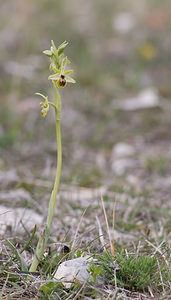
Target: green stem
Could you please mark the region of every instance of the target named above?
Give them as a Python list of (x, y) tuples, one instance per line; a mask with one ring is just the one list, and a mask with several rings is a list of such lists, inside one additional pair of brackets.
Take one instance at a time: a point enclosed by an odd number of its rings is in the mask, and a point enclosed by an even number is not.
[(57, 147), (57, 168), (55, 180), (49, 203), (47, 221), (44, 229), (39, 238), (39, 239), (36, 250), (35, 256), (34, 256), (32, 264), (29, 270), (29, 272), (35, 272), (43, 254), (48, 241), (49, 236), (50, 234), (52, 223), (55, 207), (56, 202), (57, 198), (57, 194), (59, 186), (61, 172), (62, 160), (62, 153), (61, 134), (60, 123), (61, 103), (61, 98), (57, 87), (54, 81), (53, 83), (55, 94), (55, 111), (56, 127)]

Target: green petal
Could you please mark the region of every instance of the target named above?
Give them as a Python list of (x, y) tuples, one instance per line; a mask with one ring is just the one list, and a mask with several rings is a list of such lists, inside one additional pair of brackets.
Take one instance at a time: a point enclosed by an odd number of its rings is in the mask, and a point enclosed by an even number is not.
[(55, 67), (53, 68), (55, 72), (60, 74), (61, 73), (60, 70)]
[(67, 70), (69, 71), (65, 71), (65, 75), (69, 74), (73, 72), (73, 70)]

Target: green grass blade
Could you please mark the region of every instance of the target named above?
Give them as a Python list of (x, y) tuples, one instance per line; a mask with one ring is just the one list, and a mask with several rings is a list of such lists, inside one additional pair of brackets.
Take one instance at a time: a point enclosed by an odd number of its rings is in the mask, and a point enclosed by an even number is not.
[(36, 232), (36, 228), (37, 230), (36, 226), (36, 224), (34, 228), (31, 236), (26, 244), (20, 252), (21, 255), (22, 251), (23, 253), (25, 249), (26, 250), (29, 246), (31, 242), (32, 241), (34, 236)]
[(5, 288), (7, 284), (9, 276), (9, 275), (8, 273), (4, 284), (1, 291), (0, 292), (0, 300), (2, 299), (3, 294), (5, 290)]
[(11, 242), (7, 239), (5, 239), (8, 245), (11, 249), (12, 251), (16, 256), (20, 263), (21, 271), (24, 272), (28, 272), (28, 269), (26, 264), (23, 258), (20, 253)]

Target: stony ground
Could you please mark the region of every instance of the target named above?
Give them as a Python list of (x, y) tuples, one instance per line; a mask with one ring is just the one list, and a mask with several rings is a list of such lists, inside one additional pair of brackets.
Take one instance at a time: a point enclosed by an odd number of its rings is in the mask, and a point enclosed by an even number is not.
[[(56, 147), (53, 111), (43, 120), (40, 115), (39, 99), (35, 96), (35, 92), (42, 92), (52, 97), (52, 89), (48, 80), (48, 59), (40, 53), (49, 48), (51, 38), (58, 44), (65, 40), (71, 42), (65, 52), (71, 60), (77, 84), (62, 90), (63, 107), (62, 114), (63, 167), (59, 197), (56, 208), (51, 241), (58, 249), (64, 244), (70, 246), (75, 240), (75, 250), (87, 247), (89, 253), (100, 253), (102, 246), (99, 237), (98, 216), (105, 238), (105, 243), (109, 246), (109, 242), (101, 198), (104, 202), (111, 234), (114, 238), (116, 253), (123, 249), (140, 253), (152, 253), (165, 262), (169, 260), (171, 213), (170, 209), (171, 185), (171, 90), (170, 83), (171, 73), (170, 52), (171, 40), (170, 35), (171, 21), (170, 1), (121, 1), (115, 4), (111, 1), (57, 1), (25, 1), (19, 0), (12, 2), (8, 0), (0, 4), (0, 46), (1, 50), (0, 63), (1, 76), (0, 89), (0, 205), (1, 260), (9, 250), (4, 240), (7, 236), (20, 245), (27, 239), (36, 222), (39, 230), (46, 217), (48, 201), (56, 168)], [(145, 291), (131, 293), (128, 288), (115, 298), (116, 287), (103, 287), (105, 299), (169, 299), (169, 286), (167, 280), (157, 290), (149, 288)], [(104, 299), (94, 295), (80, 297), (80, 299)], [(4, 290), (3, 299), (15, 299), (16, 295), (10, 296)], [(114, 203), (116, 203), (114, 229), (112, 224)], [(36, 296), (36, 291), (32, 296), (23, 292), (22, 298)], [(27, 251), (27, 259), (31, 259), (31, 251)], [(70, 294), (67, 299), (78, 299)], [(4, 279), (0, 284), (4, 285)]]

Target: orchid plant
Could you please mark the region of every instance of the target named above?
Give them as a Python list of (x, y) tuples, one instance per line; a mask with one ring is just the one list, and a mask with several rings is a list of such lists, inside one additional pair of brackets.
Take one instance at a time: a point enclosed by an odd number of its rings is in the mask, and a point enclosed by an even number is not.
[(52, 46), (51, 46), (50, 50), (45, 50), (43, 53), (49, 57), (51, 62), (50, 65), (50, 69), (53, 73), (47, 78), (52, 81), (53, 86), (54, 90), (54, 102), (50, 102), (47, 97), (40, 93), (35, 93), (42, 97), (44, 101), (40, 102), (41, 108), (41, 114), (43, 118), (46, 116), (51, 105), (55, 111), (56, 131), (57, 143), (57, 167), (55, 180), (49, 203), (47, 220), (44, 229), (39, 238), (37, 246), (33, 260), (31, 266), (29, 270), (31, 272), (35, 272), (40, 261), (42, 257), (50, 235), (57, 196), (59, 185), (61, 172), (62, 160), (62, 155), (61, 132), (60, 126), (61, 112), (61, 105), (62, 107), (61, 99), (59, 91), (59, 88), (63, 88), (66, 87), (67, 83), (75, 83), (74, 79), (68, 75), (74, 71), (72, 70), (66, 70), (67, 66), (70, 62), (66, 56), (64, 56), (63, 52), (68, 44), (65, 40), (57, 49), (53, 41), (51, 41)]

